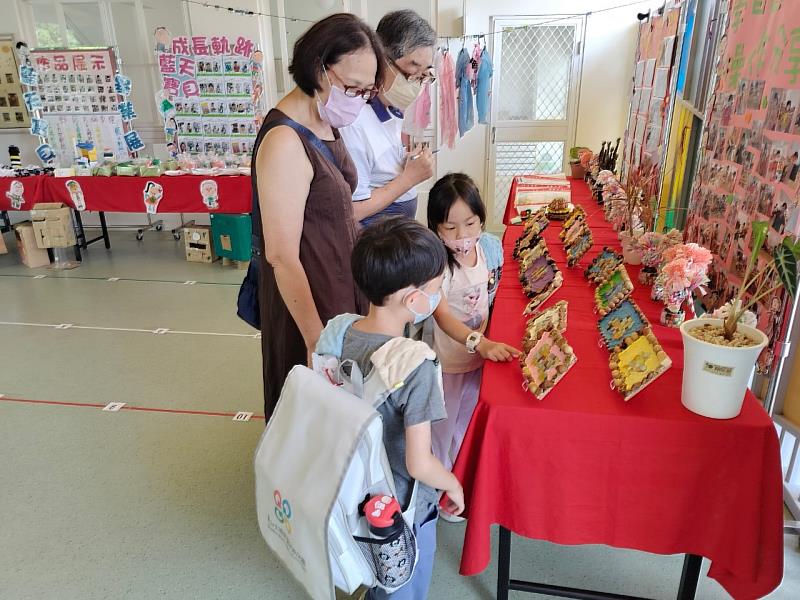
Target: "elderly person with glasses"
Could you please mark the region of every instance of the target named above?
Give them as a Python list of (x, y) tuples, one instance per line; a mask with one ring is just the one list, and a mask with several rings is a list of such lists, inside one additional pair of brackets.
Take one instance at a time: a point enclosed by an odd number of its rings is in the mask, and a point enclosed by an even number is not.
[(428, 22), (412, 10), (400, 10), (386, 14), (380, 21), (376, 30), (386, 53), (385, 73), (379, 95), (368, 102), (368, 107), (363, 110), (352, 124), (341, 129), (340, 133), (357, 169), (358, 183), (353, 196), (355, 217), (364, 227), (384, 216), (398, 214), (414, 218), (417, 210), (417, 185), (433, 176), (433, 158), (430, 150), (419, 145), (409, 151), (402, 139), (403, 113), (421, 92), (424, 83), (434, 81), (432, 66), (436, 34)]

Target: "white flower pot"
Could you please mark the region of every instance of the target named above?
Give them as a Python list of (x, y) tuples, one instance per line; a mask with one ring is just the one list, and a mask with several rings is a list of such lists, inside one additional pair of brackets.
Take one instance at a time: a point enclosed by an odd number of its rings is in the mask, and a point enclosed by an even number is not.
[(682, 388), (682, 404), (689, 410), (697, 414), (711, 418), (722, 419), (734, 418), (740, 413), (750, 378), (757, 358), (767, 343), (767, 336), (759, 330), (740, 323), (737, 329), (757, 341), (757, 345), (741, 348), (719, 346), (700, 340), (689, 335), (689, 331), (704, 324), (721, 325), (723, 321), (719, 319), (691, 319), (680, 326), (684, 348), (684, 364)]

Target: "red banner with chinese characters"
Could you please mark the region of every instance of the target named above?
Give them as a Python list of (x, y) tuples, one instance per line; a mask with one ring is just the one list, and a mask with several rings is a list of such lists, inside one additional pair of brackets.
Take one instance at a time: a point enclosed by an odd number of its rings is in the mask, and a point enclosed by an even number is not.
[[(715, 90), (707, 111), (703, 136), (703, 155), (693, 189), (685, 237), (711, 249), (715, 256), (710, 273), (711, 281), (709, 293), (703, 300), (708, 309), (717, 307), (736, 296), (752, 249), (750, 224), (754, 221), (768, 221), (770, 226), (767, 241), (758, 259), (761, 266), (770, 258), (768, 252), (786, 236), (800, 234), (800, 207), (797, 202), (800, 189), (800, 12), (800, 3), (775, 0), (732, 0), (729, 5), (727, 30), (721, 42)], [(769, 347), (758, 362), (763, 372), (773, 359), (771, 350), (781, 334), (787, 296), (781, 291), (765, 297), (754, 306), (759, 328), (769, 336)]]

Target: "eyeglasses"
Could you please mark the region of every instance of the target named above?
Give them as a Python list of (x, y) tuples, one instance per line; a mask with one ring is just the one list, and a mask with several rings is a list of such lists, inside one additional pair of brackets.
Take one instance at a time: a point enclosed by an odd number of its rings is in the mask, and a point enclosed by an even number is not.
[(360, 97), (366, 101), (370, 101), (378, 95), (379, 91), (377, 88), (360, 88), (353, 86), (344, 86), (344, 92), (347, 97), (353, 98)]
[[(344, 94), (348, 97), (353, 98), (360, 97), (366, 101), (370, 101), (378, 95), (379, 91), (376, 87), (366, 88), (360, 88), (356, 86), (351, 86), (343, 85)], [(323, 71), (328, 79), (328, 83), (332, 85), (328, 76), (328, 68), (327, 70), (323, 64)], [(342, 79), (335, 72), (331, 67), (330, 72), (334, 74), (339, 81), (343, 83)]]
[(412, 83), (418, 83), (422, 85), (427, 83), (432, 84), (436, 81), (436, 77), (431, 70), (415, 75), (409, 75), (404, 72), (396, 62), (390, 60), (390, 69), (399, 73), (408, 81)]
[(416, 76), (406, 78), (411, 82), (423, 84), (433, 84), (437, 79), (435, 75), (431, 72), (427, 72)]

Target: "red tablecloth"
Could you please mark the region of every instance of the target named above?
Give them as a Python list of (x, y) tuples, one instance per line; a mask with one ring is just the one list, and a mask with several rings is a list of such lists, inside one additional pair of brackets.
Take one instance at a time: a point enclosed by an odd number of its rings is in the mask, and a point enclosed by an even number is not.
[[(711, 559), (710, 573), (734, 598), (756, 598), (767, 594), (780, 583), (783, 571), (782, 478), (777, 436), (771, 420), (752, 394), (748, 394), (740, 417), (728, 421), (710, 420), (687, 411), (680, 402), (683, 355), (679, 331), (659, 325), (660, 306), (649, 299), (649, 289), (637, 283), (638, 269), (628, 269), (636, 285), (634, 298), (653, 325), (654, 332), (671, 358), (674, 366), (652, 385), (627, 403), (611, 389), (607, 351), (598, 346), (599, 335), (593, 310), (593, 290), (581, 273), (603, 245), (617, 246), (616, 237), (583, 182), (573, 181), (573, 201), (586, 207), (596, 245), (576, 268), (567, 269), (563, 247), (558, 239), (559, 223), (554, 223), (544, 232), (550, 251), (564, 274), (564, 285), (544, 306), (563, 299), (569, 300), (567, 338), (577, 354), (577, 364), (541, 403), (523, 389), (519, 364), (485, 363), (480, 398), (454, 470), (465, 488), (468, 518), (460, 572), (470, 576), (484, 570), (490, 559), (490, 526), (498, 523), (522, 536), (564, 544), (604, 544), (662, 554), (691, 553)], [(488, 336), (518, 346), (525, 328), (522, 312), (526, 304), (511, 253), (522, 227), (509, 226), (504, 241), (507, 267), (498, 292)]]
[[(29, 210), (38, 202), (62, 202), (74, 208), (66, 182), (72, 180), (78, 181), (84, 196), (87, 211), (96, 211), (144, 213), (145, 209), (143, 191), (149, 180), (157, 183), (163, 187), (163, 197), (157, 207), (157, 213), (202, 213), (209, 212), (232, 213), (249, 213), (251, 209), (251, 178), (247, 176), (220, 176), (216, 177), (187, 175), (178, 176), (144, 177), (85, 177), (61, 178), (40, 176), (19, 178), (0, 178), (0, 210), (17, 210), (12, 207), (10, 198), (6, 194), (14, 180), (20, 182), (24, 188), (24, 203), (21, 210)], [(219, 209), (211, 209), (204, 203), (200, 188), (201, 182), (211, 179), (217, 184)]]

